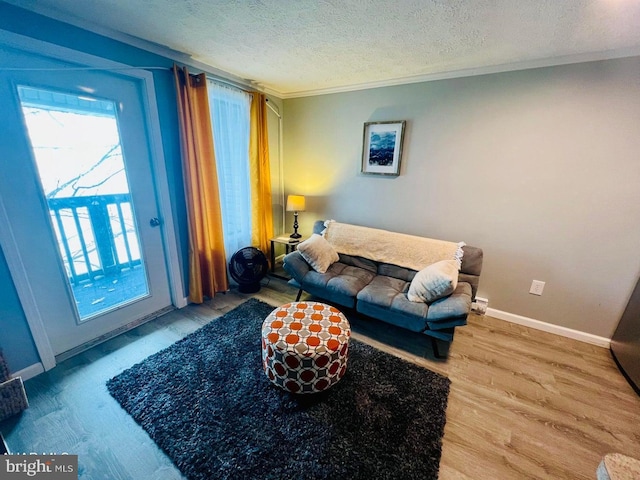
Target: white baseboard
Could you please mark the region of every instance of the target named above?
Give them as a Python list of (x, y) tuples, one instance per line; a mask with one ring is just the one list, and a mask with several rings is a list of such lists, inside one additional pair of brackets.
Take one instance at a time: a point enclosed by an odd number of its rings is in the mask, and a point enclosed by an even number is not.
[(37, 363), (11, 374), (12, 378), (21, 377), (23, 381), (25, 381), (36, 376), (45, 371), (44, 367), (41, 363)]
[(188, 296), (181, 298), (181, 302), (176, 302), (181, 304), (177, 305), (176, 306), (175, 304), (176, 308), (180, 309), (185, 307), (190, 304)]
[(526, 317), (498, 310), (491, 308), (487, 308), (486, 315), (502, 320), (565, 337), (605, 348), (610, 348), (610, 339), (552, 324)]

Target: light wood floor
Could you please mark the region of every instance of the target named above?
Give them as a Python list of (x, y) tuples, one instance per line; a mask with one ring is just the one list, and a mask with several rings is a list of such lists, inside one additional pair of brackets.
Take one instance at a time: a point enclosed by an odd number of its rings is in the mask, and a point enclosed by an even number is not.
[[(458, 328), (448, 359), (444, 361), (434, 359), (427, 339), (375, 321), (352, 320), (353, 337), (450, 377), (451, 385), (440, 472), (440, 479), (594, 479), (597, 466), (604, 454), (617, 451), (640, 459), (640, 399), (619, 372), (607, 350), (487, 317), (473, 316), (467, 326)], [(31, 407), (20, 416), (0, 424), (0, 428), (12, 452), (67, 453), (79, 454), (82, 479), (178, 479), (182, 476), (143, 431), (108, 394), (105, 383), (108, 379), (235, 307), (250, 296), (233, 292), (217, 297), (206, 304), (175, 311), (61, 363), (55, 369), (26, 382)], [(256, 296), (275, 306), (295, 299), (295, 292), (282, 281), (271, 279)]]

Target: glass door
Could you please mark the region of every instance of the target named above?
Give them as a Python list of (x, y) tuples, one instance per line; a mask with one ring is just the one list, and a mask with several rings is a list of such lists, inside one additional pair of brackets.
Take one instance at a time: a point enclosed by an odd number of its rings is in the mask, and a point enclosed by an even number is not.
[(121, 144), (114, 102), (91, 97), (22, 86), (18, 86), (20, 102), (44, 196), (46, 200), (60, 255), (74, 299), (74, 303), (80, 322), (95, 316), (146, 296), (149, 292)]
[(68, 61), (23, 51), (17, 48), (1, 47), (0, 55), (0, 99), (2, 103), (3, 127), (0, 131), (0, 205), (6, 214), (8, 229), (14, 256), (19, 258), (19, 288), (30, 292), (33, 302), (27, 310), (37, 312), (54, 355), (69, 354), (171, 307), (167, 257), (162, 233), (163, 225), (158, 210), (147, 107), (149, 98), (144, 72), (138, 75), (92, 68), (83, 70)]

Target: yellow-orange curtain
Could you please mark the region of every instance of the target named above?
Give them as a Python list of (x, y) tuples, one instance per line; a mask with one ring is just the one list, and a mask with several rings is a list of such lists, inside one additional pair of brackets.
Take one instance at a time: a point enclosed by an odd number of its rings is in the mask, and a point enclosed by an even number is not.
[(252, 213), (252, 244), (266, 253), (269, 259), (270, 241), (273, 236), (273, 221), (271, 187), (271, 176), (269, 158), (268, 131), (266, 105), (266, 99), (263, 93), (252, 92), (250, 119), (250, 146), (249, 151)]
[(204, 297), (214, 297), (215, 293), (228, 290), (228, 285), (217, 174), (215, 160), (206, 78), (204, 74), (190, 75), (186, 67), (180, 68), (175, 64), (173, 68), (177, 95), (177, 99), (180, 128), (181, 150), (189, 235), (189, 301), (202, 304)]

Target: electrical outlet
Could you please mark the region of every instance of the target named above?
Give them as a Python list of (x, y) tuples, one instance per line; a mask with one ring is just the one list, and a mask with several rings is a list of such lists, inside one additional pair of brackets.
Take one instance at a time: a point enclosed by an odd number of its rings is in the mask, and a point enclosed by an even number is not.
[(541, 296), (543, 292), (545, 284), (545, 281), (533, 280), (531, 286), (529, 293), (535, 295)]

